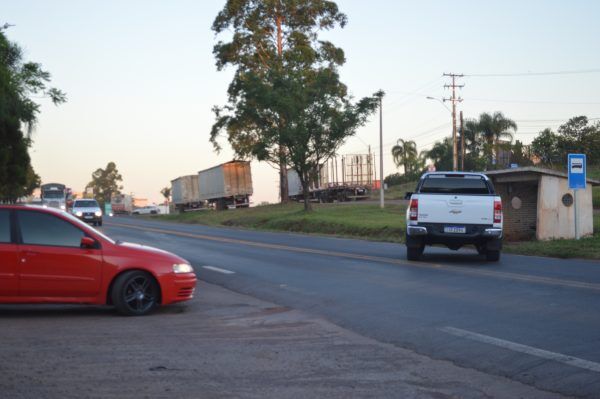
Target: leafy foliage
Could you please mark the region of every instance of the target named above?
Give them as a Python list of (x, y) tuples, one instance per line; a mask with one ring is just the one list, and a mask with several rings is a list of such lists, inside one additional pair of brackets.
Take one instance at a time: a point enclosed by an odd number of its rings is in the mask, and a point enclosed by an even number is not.
[(218, 34), (227, 29), (234, 31), (230, 42), (218, 42), (213, 51), (219, 71), (230, 64), (236, 67), (235, 75), (228, 89), (228, 105), (214, 108), (216, 120), (211, 131), (211, 143), (219, 150), (218, 136), (223, 132), (238, 158), (253, 158), (276, 165), (280, 170), (280, 194), (283, 202), (287, 196), (286, 168), (290, 166), (297, 171), (305, 193), (305, 209), (309, 210), (308, 193), (308, 182), (317, 171), (321, 163), (333, 155), (346, 138), (354, 134), (356, 130), (376, 108), (381, 92), (352, 103), (347, 88), (340, 80), (337, 68), (345, 62), (344, 51), (330, 42), (319, 39), (319, 31), (345, 25), (346, 18), (332, 1), (314, 0), (229, 0), (213, 22), (213, 30)]
[(405, 175), (412, 175), (416, 171), (423, 169), (424, 165), (421, 165), (423, 159), (419, 157), (415, 141), (399, 139), (396, 144), (391, 150), (394, 162), (397, 167), (403, 166)]
[(162, 194), (166, 201), (169, 201), (169, 199), (171, 195), (171, 188), (169, 187), (165, 187), (160, 190), (161, 196)]
[(532, 154), (540, 159), (541, 163), (553, 168), (558, 166), (562, 166), (566, 164), (567, 154), (572, 153), (585, 153), (587, 157), (587, 163), (592, 166), (596, 165), (600, 165), (600, 121), (590, 125), (588, 118), (584, 116), (577, 116), (572, 118), (558, 128), (558, 133), (554, 133), (551, 129), (548, 128), (542, 131), (533, 141), (531, 147)]
[[(20, 47), (6, 38), (4, 32), (0, 31), (0, 201), (14, 202), (19, 198), (29, 194), (40, 184), (40, 178), (32, 168), (28, 150), (32, 143), (31, 137), (39, 112), (39, 104), (32, 100), (33, 96), (47, 96), (57, 105), (67, 100), (65, 94), (59, 90), (46, 86), (50, 79), (50, 74), (42, 69), (40, 63), (28, 62), (23, 62), (23, 53)], [(26, 128), (24, 133), (22, 127)]]
[(93, 196), (101, 205), (103, 207), (105, 203), (110, 203), (112, 196), (120, 193), (123, 187), (118, 183), (122, 182), (122, 176), (118, 171), (114, 162), (109, 162), (105, 169), (99, 168), (92, 173), (92, 179), (85, 188), (92, 188)]

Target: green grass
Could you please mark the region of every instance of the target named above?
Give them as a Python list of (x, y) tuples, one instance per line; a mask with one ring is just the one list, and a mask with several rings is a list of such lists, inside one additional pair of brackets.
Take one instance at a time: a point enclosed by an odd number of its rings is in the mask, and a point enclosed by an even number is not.
[(153, 215), (148, 218), (187, 223), (221, 226), (239, 227), (255, 229), (307, 233), (359, 238), (379, 241), (402, 242), (405, 229), (405, 207), (400, 205), (388, 205), (383, 211), (377, 205), (367, 204), (313, 204), (313, 211), (308, 213), (304, 212), (302, 204), (277, 204), (244, 209), (229, 210), (220, 212), (210, 210), (167, 215)]
[[(387, 200), (403, 200), (406, 192), (412, 192), (416, 189), (417, 181), (399, 185), (389, 186), (387, 190), (384, 191), (384, 198)], [(379, 199), (379, 190), (373, 190), (371, 196), (372, 199)]]
[[(592, 192), (592, 197), (593, 207), (596, 209), (600, 209), (600, 186), (596, 186), (598, 187), (593, 187)], [(592, 179), (599, 180), (600, 180), (600, 167), (591, 167), (586, 171), (587, 173), (587, 177)]]
[(526, 255), (547, 256), (561, 258), (577, 258), (600, 259), (600, 214), (594, 214), (594, 236), (583, 238), (579, 240), (565, 239), (542, 241), (534, 241), (515, 243), (506, 243), (503, 249), (508, 252)]

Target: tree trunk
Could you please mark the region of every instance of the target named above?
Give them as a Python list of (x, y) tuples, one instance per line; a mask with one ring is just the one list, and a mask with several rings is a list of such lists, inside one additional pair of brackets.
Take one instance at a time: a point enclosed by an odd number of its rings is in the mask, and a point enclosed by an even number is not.
[(304, 174), (300, 173), (299, 175), (301, 182), (303, 192), (304, 206), (304, 210), (307, 212), (312, 210), (312, 206), (310, 202), (309, 180), (308, 176), (304, 176)]
[(280, 145), (280, 159), (279, 166), (280, 188), (280, 198), (282, 203), (286, 203), (289, 202), (289, 195), (287, 173), (287, 164), (285, 159), (284, 148)]
[[(287, 165), (285, 157), (285, 148), (280, 143), (279, 154), (279, 164), (280, 186), (280, 199), (283, 204), (289, 202), (289, 197), (287, 175)], [(282, 62), (282, 26), (283, 16), (279, 14), (276, 18), (277, 34), (277, 51), (280, 62)]]

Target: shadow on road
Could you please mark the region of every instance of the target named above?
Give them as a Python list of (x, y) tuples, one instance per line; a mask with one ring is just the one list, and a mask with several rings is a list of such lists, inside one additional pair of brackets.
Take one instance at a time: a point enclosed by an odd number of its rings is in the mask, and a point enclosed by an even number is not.
[[(111, 317), (126, 317), (119, 314), (113, 307), (109, 306), (77, 305), (35, 305), (25, 304), (21, 305), (17, 304), (13, 305), (0, 305), (0, 319), (45, 318), (63, 318), (86, 317), (96, 317), (100, 316)], [(140, 317), (144, 318), (153, 317), (164, 315), (185, 313), (188, 306), (181, 304), (172, 305), (161, 307), (149, 315)]]

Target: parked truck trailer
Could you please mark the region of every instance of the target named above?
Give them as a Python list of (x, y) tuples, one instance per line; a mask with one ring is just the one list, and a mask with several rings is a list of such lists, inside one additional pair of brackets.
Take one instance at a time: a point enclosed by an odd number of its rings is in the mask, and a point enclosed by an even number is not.
[[(339, 202), (360, 200), (369, 198), (373, 186), (374, 176), (373, 158), (371, 154), (353, 154), (342, 156), (338, 164), (338, 157), (333, 157), (321, 165), (318, 172), (309, 183), (309, 199), (314, 202), (320, 202), (324, 203), (337, 201)], [(291, 200), (300, 201), (304, 200), (300, 179), (296, 171), (288, 168), (288, 193)]]
[(244, 161), (231, 161), (205, 170), (199, 171), (198, 176), (199, 200), (207, 202), (210, 206), (214, 206), (217, 210), (222, 210), (230, 208), (249, 207), (250, 203), (250, 197), (253, 193), (253, 191), (250, 162)]
[(111, 208), (113, 214), (131, 214), (133, 210), (133, 198), (131, 195), (123, 194), (117, 194), (112, 196), (111, 201)]
[(199, 176), (195, 174), (191, 175), (181, 176), (171, 181), (171, 192), (172, 202), (175, 208), (180, 212), (184, 212), (188, 210), (193, 210), (201, 208), (204, 202), (200, 200), (199, 181)]

